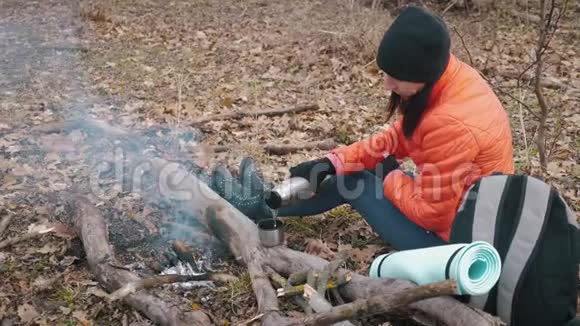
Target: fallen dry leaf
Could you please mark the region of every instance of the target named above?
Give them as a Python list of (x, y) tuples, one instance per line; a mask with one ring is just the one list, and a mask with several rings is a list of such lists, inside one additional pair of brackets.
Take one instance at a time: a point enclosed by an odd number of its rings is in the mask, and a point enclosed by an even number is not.
[(73, 137), (68, 137), (63, 135), (57, 134), (52, 134), (41, 137), (39, 141), (41, 148), (48, 152), (74, 152), (77, 145), (73, 139)]
[(362, 249), (358, 248), (351, 249), (349, 253), (353, 259), (359, 262), (364, 265), (364, 264), (368, 264), (372, 259), (378, 250), (381, 248), (375, 245), (368, 245), (367, 247)]
[(33, 306), (29, 304), (23, 304), (18, 307), (18, 314), (20, 318), (23, 323), (30, 323), (36, 318), (40, 315), (39, 314)]
[(43, 254), (47, 254), (56, 252), (61, 249), (60, 248), (52, 244), (48, 243), (49, 244), (46, 244), (41, 248), (35, 250), (35, 252)]
[(76, 233), (71, 227), (59, 222), (54, 222), (56, 223), (51, 223), (47, 226), (53, 229), (52, 234), (53, 234), (58, 237), (68, 239), (73, 239), (77, 237)]
[(87, 321), (87, 314), (85, 311), (79, 310), (75, 310), (72, 314), (73, 317), (82, 322), (85, 321)]
[(69, 315), (71, 313), (71, 309), (67, 307), (61, 306), (59, 308), (61, 312), (65, 315)]
[(29, 165), (25, 164), (21, 165), (19, 165), (13, 168), (11, 172), (12, 175), (17, 176), (27, 176), (32, 175), (34, 171)]
[(306, 243), (305, 252), (312, 255), (315, 255), (327, 260), (333, 260), (335, 257), (335, 253), (330, 250), (321, 240), (315, 239), (308, 239), (310, 240), (306, 240)]

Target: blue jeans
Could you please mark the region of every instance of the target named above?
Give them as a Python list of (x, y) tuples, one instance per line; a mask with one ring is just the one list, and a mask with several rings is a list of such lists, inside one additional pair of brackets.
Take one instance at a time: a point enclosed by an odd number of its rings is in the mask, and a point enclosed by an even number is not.
[(278, 216), (306, 216), (320, 214), (340, 205), (348, 203), (364, 218), (381, 239), (388, 243), (396, 250), (407, 250), (448, 244), (435, 234), (422, 228), (414, 223), (401, 213), (399, 209), (395, 206), (384, 196), (383, 187), (383, 180), (367, 170), (344, 176), (333, 176), (322, 183), (317, 194), (313, 197), (279, 209)]

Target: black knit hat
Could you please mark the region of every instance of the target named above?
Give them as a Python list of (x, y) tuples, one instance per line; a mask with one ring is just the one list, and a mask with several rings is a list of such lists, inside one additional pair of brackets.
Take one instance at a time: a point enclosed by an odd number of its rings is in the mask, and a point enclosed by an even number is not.
[(441, 19), (419, 7), (411, 6), (401, 12), (385, 33), (379, 47), (377, 57), (377, 63), (380, 68), (389, 75), (400, 80), (418, 82), (434, 82), (442, 75), (448, 63), (450, 50), (450, 39), (448, 30), (445, 24)]

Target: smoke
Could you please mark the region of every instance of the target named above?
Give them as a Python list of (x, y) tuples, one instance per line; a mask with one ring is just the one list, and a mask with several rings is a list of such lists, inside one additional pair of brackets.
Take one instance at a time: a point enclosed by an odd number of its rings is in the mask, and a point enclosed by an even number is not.
[[(138, 119), (137, 113), (130, 109), (137, 104), (121, 97), (114, 98), (100, 93), (97, 85), (90, 80), (87, 71), (86, 54), (92, 51), (91, 45), (82, 34), (88, 22), (80, 16), (78, 4), (51, 0), (36, 2), (4, 0), (0, 5), (0, 101), (2, 120), (11, 122), (12, 130), (28, 130), (32, 127), (52, 122), (67, 121), (72, 123), (61, 133), (63, 137), (51, 135), (30, 136), (29, 144), (36, 147), (46, 154), (55, 152), (58, 159), (64, 158), (63, 162), (53, 166), (67, 166), (72, 168), (58, 168), (54, 171), (39, 171), (38, 175), (47, 174), (51, 185), (61, 181), (68, 185), (62, 193), (80, 193), (87, 194), (101, 205), (114, 206), (118, 201), (135, 199), (129, 195), (141, 196), (144, 202), (157, 205), (163, 209), (162, 214), (176, 223), (187, 223), (196, 228), (192, 215), (181, 207), (180, 201), (191, 199), (188, 193), (174, 187), (182, 176), (169, 174), (154, 178), (147, 175), (150, 169), (149, 158), (160, 157), (174, 162), (207, 182), (208, 178), (200, 167), (193, 162), (191, 152), (186, 151), (198, 144), (203, 136), (198, 130), (173, 126), (159, 126), (151, 128), (129, 128), (137, 122), (130, 119), (119, 119), (123, 114), (126, 118), (129, 110)], [(37, 158), (23, 151), (11, 156), (21, 164), (38, 165)], [(168, 238), (182, 237), (183, 233), (178, 226), (172, 226), (164, 236)], [(129, 238), (132, 229), (119, 230)], [(67, 143), (67, 153), (63, 153), (63, 143)], [(116, 124), (122, 120), (124, 125)], [(83, 131), (79, 137), (78, 130)]]

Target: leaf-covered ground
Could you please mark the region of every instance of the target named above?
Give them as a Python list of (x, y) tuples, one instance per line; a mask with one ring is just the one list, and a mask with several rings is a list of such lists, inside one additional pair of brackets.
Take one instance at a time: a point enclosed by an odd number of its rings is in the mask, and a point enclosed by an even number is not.
[[(243, 155), (256, 157), (266, 177), (274, 183), (286, 177), (288, 166), (325, 154), (320, 149), (281, 156), (269, 155), (262, 150), (264, 144), (305, 144), (330, 138), (341, 144), (352, 143), (388, 126), (384, 112), (387, 97), (373, 59), (377, 42), (398, 9), (394, 1), (384, 1), (386, 8), (370, 9), (357, 1), (337, 0), (328, 1), (238, 0), (215, 1), (105, 0), (82, 2), (63, 0), (29, 1), (5, 0), (0, 3), (0, 201), (2, 219), (11, 216), (12, 221), (0, 239), (24, 234), (34, 225), (56, 226), (56, 232), (0, 250), (0, 318), (6, 325), (32, 323), (48, 325), (143, 325), (149, 322), (127, 307), (103, 300), (103, 293), (88, 271), (81, 244), (65, 224), (71, 213), (66, 204), (66, 194), (93, 191), (91, 174), (99, 163), (113, 160), (123, 140), (110, 139), (84, 128), (58, 133), (37, 133), (33, 127), (75, 118), (96, 118), (129, 132), (140, 146), (129, 155), (154, 155), (210, 167), (223, 162), (235, 171)], [(525, 16), (539, 14), (536, 9), (513, 2), (495, 7), (454, 8), (444, 13), (453, 33), (453, 51), (466, 62), (470, 62), (490, 80), (512, 118), (518, 172), (537, 173), (539, 165), (534, 140), (537, 122), (531, 113), (539, 110), (528, 76), (519, 87), (515, 77), (533, 61), (537, 26)], [(578, 54), (580, 34), (574, 17), (580, 9), (579, 3), (571, 2), (546, 55), (545, 92), (552, 112), (548, 121), (549, 181), (559, 188), (575, 211), (580, 211), (579, 187), (580, 61)], [(181, 213), (149, 203), (138, 194), (124, 191), (113, 182), (96, 187), (105, 192), (98, 204), (107, 219), (111, 238), (124, 264), (148, 262), (167, 244), (165, 234), (176, 236), (173, 229), (162, 228), (167, 216)], [(351, 252), (347, 267), (364, 274), (374, 256), (390, 249), (377, 239), (361, 218), (346, 206), (321, 216), (287, 220), (290, 246), (329, 258), (339, 249)], [(217, 266), (240, 277), (240, 282), (197, 291), (160, 289), (155, 292), (175, 301), (182, 309), (203, 309), (212, 313), (217, 323), (239, 322), (255, 316), (256, 308), (247, 275), (226, 256), (216, 262)], [(319, 104), (319, 110), (274, 117), (254, 116), (206, 123), (195, 128), (190, 124), (196, 118), (221, 113), (295, 107), (306, 104)], [(433, 11), (442, 12), (447, 3), (425, 2)], [(233, 149), (223, 153), (212, 153), (212, 145), (227, 145)], [(296, 309), (286, 301), (285, 308)]]

